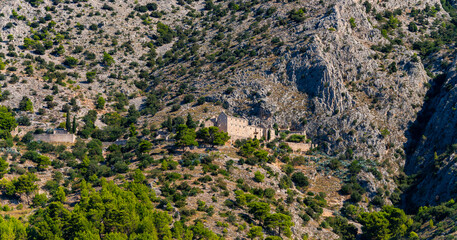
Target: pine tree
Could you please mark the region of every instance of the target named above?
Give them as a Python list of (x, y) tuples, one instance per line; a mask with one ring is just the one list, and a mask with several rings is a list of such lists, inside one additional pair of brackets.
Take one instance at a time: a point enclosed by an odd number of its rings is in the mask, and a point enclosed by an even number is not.
[(186, 146), (198, 146), (198, 142), (194, 139), (196, 139), (196, 135), (195, 130), (187, 127), (188, 126), (184, 124), (180, 124), (178, 127), (176, 137), (175, 135), (176, 142), (176, 146), (181, 147), (184, 149)]
[(19, 110), (24, 111), (30, 112), (33, 111), (33, 105), (31, 101), (28, 97), (24, 96), (23, 97), (19, 104)]
[(104, 109), (105, 104), (106, 102), (104, 98), (100, 96), (97, 100), (96, 107), (98, 109)]

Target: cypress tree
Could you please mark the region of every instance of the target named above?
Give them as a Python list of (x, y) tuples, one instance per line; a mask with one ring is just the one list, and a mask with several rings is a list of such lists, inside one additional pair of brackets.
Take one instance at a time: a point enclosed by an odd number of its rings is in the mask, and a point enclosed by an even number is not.
[(71, 131), (72, 133), (76, 133), (76, 127), (77, 129), (76, 122), (76, 116), (74, 116), (73, 119), (72, 127)]
[(195, 121), (194, 122), (190, 113), (188, 113), (187, 118), (186, 124), (188, 128), (193, 128), (193, 129), (197, 128), (197, 125)]
[(67, 111), (66, 116), (66, 129), (69, 133), (71, 131), (71, 127), (70, 116), (70, 111)]

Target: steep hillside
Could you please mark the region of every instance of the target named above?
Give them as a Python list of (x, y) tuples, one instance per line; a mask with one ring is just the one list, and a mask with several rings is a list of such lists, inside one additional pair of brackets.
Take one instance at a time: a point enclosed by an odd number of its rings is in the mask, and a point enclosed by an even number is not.
[[(126, 195), (136, 194), (134, 199), (147, 199), (139, 208), (158, 209), (165, 212), (169, 230), (155, 234), (135, 225), (135, 233), (160, 237), (183, 230), (176, 222), (183, 222), (187, 231), (198, 236), (244, 238), (252, 228), (269, 236), (328, 239), (355, 237), (357, 230), (367, 239), (379, 226), (370, 226), (371, 217), (388, 218), (389, 226), (385, 238), (414, 237), (417, 230), (428, 237), (440, 234), (421, 224), (435, 217), (415, 216), (415, 223), (400, 210), (386, 205), (402, 206), (415, 213), (421, 205), (436, 205), (457, 196), (454, 161), (456, 132), (455, 99), (456, 72), (455, 47), (457, 15), (454, 1), (441, 0), (377, 1), (338, 0), (284, 1), (177, 0), (167, 1), (133, 0), (5, 0), (0, 3), (0, 104), (9, 107), (0, 109), (0, 139), (5, 161), (4, 180), (0, 185), (4, 197), (2, 204), (24, 205), (18, 216), (31, 216), (28, 234), (37, 234), (42, 211), (78, 206), (67, 213), (88, 219), (87, 211), (93, 211), (81, 197), (83, 190), (93, 193), (89, 199), (108, 201), (111, 191), (123, 202)], [(262, 139), (258, 142), (233, 142), (236, 146), (214, 148), (214, 136), (197, 130), (205, 127), (199, 124), (222, 111), (246, 118), (253, 124), (275, 128), (276, 140)], [(78, 141), (70, 146), (45, 144), (32, 141), (33, 135), (55, 127), (66, 128), (77, 135)], [(31, 191), (11, 193), (16, 176), (38, 172), (37, 185)], [(318, 146), (305, 154), (292, 152), (286, 143), (308, 139)], [(119, 228), (113, 226), (103, 230), (91, 224), (89, 233), (106, 239)], [(258, 217), (249, 202), (268, 204), (268, 212)], [(293, 173), (302, 173), (308, 182), (305, 187), (292, 183)], [(307, 136), (289, 136), (285, 128), (306, 130)], [(31, 203), (31, 193), (49, 196), (41, 204)], [(390, 214), (400, 214), (402, 226), (394, 226)], [(19, 133), (14, 138), (9, 134), (14, 128), (12, 117), (19, 125)], [(119, 227), (125, 238), (134, 236), (127, 228)], [(277, 229), (276, 216), (287, 222)], [(138, 189), (147, 189), (147, 198), (139, 195)], [(72, 238), (83, 237), (82, 226)], [(104, 178), (114, 181), (122, 190), (110, 185)], [(61, 238), (76, 232), (66, 229)], [(65, 218), (61, 223), (67, 227), (73, 225)], [(61, 199), (62, 191), (70, 197)], [(144, 217), (141, 212), (131, 218)], [(279, 188), (271, 197), (271, 189)]]
[[(315, 142), (325, 151), (334, 154), (343, 153), (349, 149), (358, 156), (388, 161), (392, 166), (391, 172), (396, 172), (404, 163), (404, 159), (396, 158), (406, 140), (405, 132), (422, 106), (430, 79), (420, 59), (412, 49), (414, 43), (436, 31), (448, 17), (438, 1), (376, 2), (343, 1), (275, 2), (198, 2), (188, 1), (148, 3), (141, 1), (110, 1), (106, 2), (78, 1), (29, 1), (33, 4), (14, 0), (2, 5), (3, 43), (7, 72), (5, 79), (11, 83), (5, 85), (3, 91), (29, 93), (36, 109), (48, 104), (42, 100), (52, 91), (38, 91), (45, 82), (57, 81), (53, 93), (56, 97), (54, 108), (59, 109), (74, 96), (83, 110), (75, 113), (82, 117), (100, 95), (112, 102), (124, 95), (139, 106), (146, 96), (159, 99), (142, 104), (149, 114), (169, 110), (168, 106), (189, 102), (197, 96), (222, 104), (223, 107), (263, 125), (277, 124), (281, 127), (304, 128)], [(22, 94), (11, 94), (5, 104), (16, 108)], [(21, 77), (34, 86), (25, 88), (14, 86), (15, 76)], [(53, 117), (48, 119), (56, 121), (59, 115), (50, 113)], [(185, 94), (192, 94), (183, 102)]]

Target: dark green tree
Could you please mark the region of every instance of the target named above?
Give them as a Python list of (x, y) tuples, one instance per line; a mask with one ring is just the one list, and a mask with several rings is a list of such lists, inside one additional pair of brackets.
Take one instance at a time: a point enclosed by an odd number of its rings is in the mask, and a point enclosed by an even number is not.
[(196, 135), (195, 130), (187, 127), (188, 126), (184, 124), (180, 124), (177, 129), (177, 133), (175, 137), (176, 141), (176, 146), (184, 148), (188, 146), (198, 146), (198, 144), (196, 140)]
[(17, 123), (15, 118), (14, 118), (12, 114), (8, 108), (4, 106), (0, 106), (0, 135), (2, 138), (6, 138), (10, 136), (10, 132), (15, 128), (17, 127)]
[(19, 110), (23, 111), (27, 111), (28, 112), (33, 111), (33, 105), (31, 101), (28, 97), (24, 96), (23, 97), (19, 104)]
[(356, 239), (358, 233), (357, 228), (353, 225), (348, 223), (348, 220), (343, 217), (339, 216), (335, 216), (337, 217), (330, 217), (326, 219), (326, 222), (332, 227), (332, 231), (339, 235), (342, 240), (349, 240)]
[(215, 145), (219, 146), (223, 146), (230, 138), (226, 132), (221, 131), (220, 132), (218, 127), (211, 127), (207, 128), (202, 128), (198, 131), (197, 136), (199, 139), (203, 140), (204, 143), (211, 144), (213, 148)]
[(247, 236), (252, 240), (254, 240), (256, 238), (263, 239), (263, 231), (262, 227), (258, 226), (254, 226), (250, 228), (248, 233)]
[(100, 96), (100, 98), (99, 96), (97, 100), (96, 107), (98, 109), (104, 109), (105, 104), (106, 102), (104, 98)]
[(248, 204), (249, 213), (252, 214), (254, 219), (258, 220), (260, 224), (262, 224), (264, 220), (270, 213), (270, 206), (268, 203), (262, 202), (252, 202)]
[(359, 218), (359, 222), (363, 225), (362, 228), (363, 233), (362, 237), (365, 239), (381, 240), (394, 239), (399, 239), (405, 236), (408, 232), (408, 228), (412, 225), (413, 221), (405, 214), (403, 210), (396, 208), (392, 206), (384, 206), (380, 212), (362, 213)]
[(63, 64), (67, 65), (68, 67), (73, 68), (77, 66), (78, 62), (79, 61), (75, 58), (70, 56), (67, 56), (64, 61)]
[(291, 179), (297, 187), (301, 187), (300, 188), (308, 186), (309, 184), (308, 178), (301, 172), (295, 172), (291, 177)]
[(152, 150), (152, 143), (146, 140), (142, 140), (139, 145), (139, 146), (138, 150), (142, 153), (146, 153)]
[(106, 66), (108, 67), (114, 64), (115, 62), (112, 56), (106, 52), (104, 52), (103, 55), (102, 63)]
[(169, 115), (167, 118), (167, 120), (166, 120), (161, 124), (162, 128), (166, 128), (168, 132), (172, 132), (173, 130), (173, 122), (171, 117)]
[(268, 228), (273, 229), (277, 229), (277, 232), (280, 237), (282, 233), (284, 233), (285, 236), (290, 237), (292, 233), (290, 229), (294, 224), (291, 220), (291, 216), (280, 213), (275, 213), (273, 214), (269, 214), (265, 219), (265, 224)]
[(70, 132), (71, 132), (71, 124), (70, 111), (67, 111), (66, 115), (66, 119), (65, 126), (67, 131)]
[(187, 127), (190, 128), (196, 129), (197, 128), (197, 124), (192, 118), (192, 117), (190, 113), (188, 113), (186, 123)]
[(3, 178), (4, 174), (7, 172), (9, 165), (4, 159), (0, 157), (0, 178)]
[(76, 121), (76, 116), (73, 116), (73, 120), (72, 125), (71, 133), (76, 133), (77, 126)]

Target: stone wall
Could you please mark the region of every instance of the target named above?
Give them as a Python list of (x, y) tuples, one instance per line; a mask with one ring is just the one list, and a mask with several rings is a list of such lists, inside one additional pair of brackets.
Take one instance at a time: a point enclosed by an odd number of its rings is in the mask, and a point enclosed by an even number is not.
[(204, 126), (207, 127), (207, 128), (216, 126), (217, 128), (217, 118), (215, 117), (213, 118), (212, 118), (204, 122)]
[(73, 134), (35, 134), (34, 136), (34, 140), (37, 141), (41, 141), (51, 143), (74, 143), (76, 140), (76, 136)]
[(228, 116), (224, 113), (222, 113), (218, 116), (217, 121), (217, 128), (218, 126), (219, 130), (224, 131), (228, 133), (229, 133), (228, 122)]
[(288, 146), (295, 152), (305, 152), (311, 149), (312, 148), (316, 147), (315, 144), (307, 143), (301, 143), (287, 142)]

